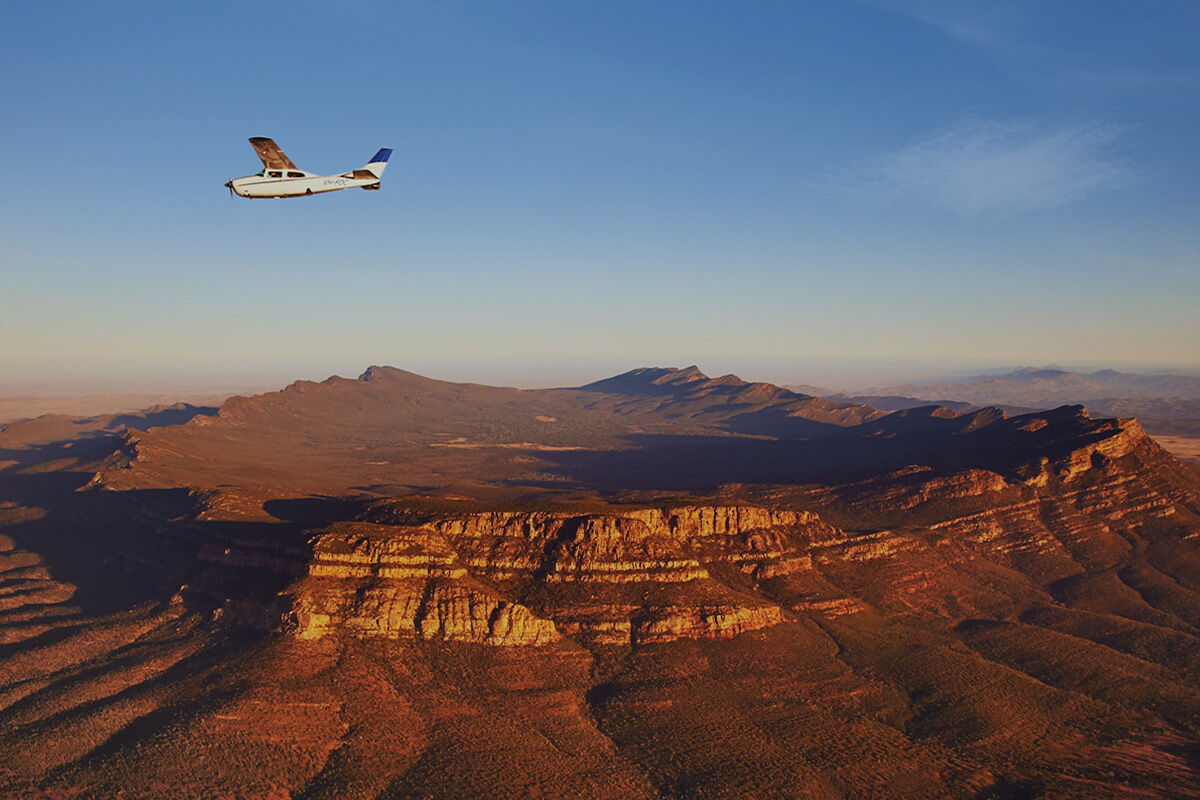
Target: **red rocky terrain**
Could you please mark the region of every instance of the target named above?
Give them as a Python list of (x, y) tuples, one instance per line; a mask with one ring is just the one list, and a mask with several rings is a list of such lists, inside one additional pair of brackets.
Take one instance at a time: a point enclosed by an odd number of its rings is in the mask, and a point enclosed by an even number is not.
[(356, 380), (335, 379), (227, 401), (214, 416), (179, 409), (174, 417), (48, 441), (26, 422), (0, 430), (0, 793), (37, 797), (705, 797), (1156, 798), (1200, 796), (1200, 479), (1128, 420), (1093, 419), (1079, 406), (1009, 418), (992, 408), (962, 415), (934, 406), (889, 413), (689, 370), (643, 369), (575, 389), (520, 390), (441, 382), (374, 366)]

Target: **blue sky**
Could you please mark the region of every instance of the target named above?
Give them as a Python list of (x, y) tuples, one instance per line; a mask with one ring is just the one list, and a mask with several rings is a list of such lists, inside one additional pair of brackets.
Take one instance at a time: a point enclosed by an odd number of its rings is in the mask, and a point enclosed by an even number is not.
[[(369, 363), (388, 363), (440, 377), (534, 384), (579, 381), (644, 364), (686, 365), (785, 382), (835, 382), (1023, 364), (1200, 369), (1200, 2), (880, 2), (619, 3), (12, 3), (0, 16), (0, 137), (8, 187), (0, 198), (0, 392), (67, 379), (77, 382), (355, 374)], [(381, 145), (396, 149), (381, 192), (350, 191), (292, 201), (230, 200), (221, 183), (260, 168), (245, 138), (271, 135), (302, 168), (329, 173), (359, 166)]]

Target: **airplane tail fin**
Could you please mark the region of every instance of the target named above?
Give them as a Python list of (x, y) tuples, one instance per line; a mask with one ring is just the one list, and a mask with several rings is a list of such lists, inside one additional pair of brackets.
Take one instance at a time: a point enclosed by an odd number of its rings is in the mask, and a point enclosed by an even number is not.
[(393, 151), (389, 148), (382, 148), (375, 154), (363, 169), (372, 174), (377, 178), (381, 177), (387, 165), (387, 163)]

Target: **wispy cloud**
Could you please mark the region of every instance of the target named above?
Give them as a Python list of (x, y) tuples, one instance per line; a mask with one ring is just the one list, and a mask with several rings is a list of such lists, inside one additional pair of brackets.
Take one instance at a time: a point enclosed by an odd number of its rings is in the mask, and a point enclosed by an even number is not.
[[(1137, 91), (1155, 87), (1195, 86), (1200, 76), (1195, 69), (1182, 69), (1165, 65), (1155, 68), (1153, 59), (1142, 53), (1140, 66), (1133, 66), (1132, 54), (1114, 52), (1102, 46), (1090, 45), (1088, 39), (1055, 22), (1056, 4), (1035, 1), (1000, 3), (991, 2), (973, 3), (956, 0), (859, 0), (868, 6), (918, 22), (935, 30), (952, 41), (974, 48), (1009, 73), (1042, 86), (1050, 82), (1068, 90), (1077, 87), (1089, 90)], [(1190, 17), (1175, 20), (1176, 25), (1185, 26)], [(1172, 15), (1168, 10), (1163, 21), (1167, 24)]]
[(1001, 41), (999, 30), (1004, 22), (1015, 10), (1001, 4), (966, 4), (956, 0), (861, 0), (868, 6), (911, 19), (940, 31), (947, 36), (973, 44), (988, 45)]
[(892, 193), (919, 197), (967, 214), (991, 210), (1031, 210), (1068, 204), (1100, 190), (1122, 184), (1131, 177), (1131, 169), (1111, 153), (1122, 129), (1097, 123), (1071, 123), (1051, 125), (1032, 122), (967, 121), (881, 158), (876, 178)]

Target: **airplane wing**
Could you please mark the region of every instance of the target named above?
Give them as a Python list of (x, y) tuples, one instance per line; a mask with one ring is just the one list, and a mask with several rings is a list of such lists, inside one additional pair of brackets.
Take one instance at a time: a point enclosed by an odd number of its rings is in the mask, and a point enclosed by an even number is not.
[(267, 169), (290, 169), (295, 170), (299, 169), (285, 154), (272, 139), (263, 137), (253, 137), (248, 140)]

